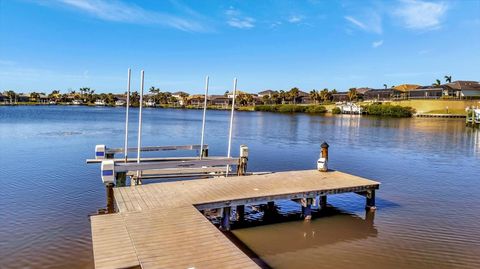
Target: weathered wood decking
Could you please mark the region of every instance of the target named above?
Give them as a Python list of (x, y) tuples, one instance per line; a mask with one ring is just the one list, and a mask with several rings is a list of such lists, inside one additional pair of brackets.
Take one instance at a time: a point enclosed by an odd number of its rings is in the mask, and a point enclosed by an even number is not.
[(298, 171), (238, 177), (190, 180), (115, 188), (115, 199), (119, 213), (91, 217), (93, 248), (96, 268), (121, 268), (138, 266), (145, 268), (257, 268), (256, 264), (232, 243), (212, 224), (200, 213), (198, 209), (219, 208), (265, 202), (281, 199), (291, 199), (350, 192), (361, 192), (379, 188), (378, 182), (335, 171), (323, 173), (315, 170)]

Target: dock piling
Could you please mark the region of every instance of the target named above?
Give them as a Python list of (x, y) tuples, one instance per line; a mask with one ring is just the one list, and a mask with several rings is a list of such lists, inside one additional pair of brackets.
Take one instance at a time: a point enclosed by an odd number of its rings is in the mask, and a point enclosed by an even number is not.
[(302, 198), (301, 201), (302, 209), (302, 213), (305, 220), (311, 220), (312, 216), (311, 205), (312, 207), (313, 202), (313, 198)]
[(328, 170), (328, 164), (327, 166), (328, 160), (328, 151), (329, 145), (325, 142), (324, 141), (321, 145), (321, 153), (320, 157), (317, 162), (317, 169), (322, 172), (327, 172)]
[(244, 220), (245, 212), (245, 206), (243, 205), (238, 205), (236, 208), (236, 220), (238, 221), (242, 221)]
[(237, 167), (237, 175), (240, 176), (244, 176), (246, 172), (247, 168), (248, 156), (248, 147), (245, 145), (241, 145), (240, 148), (240, 155), (239, 164)]
[(222, 211), (221, 227), (220, 228), (225, 231), (229, 231), (230, 229), (230, 218), (231, 208), (229, 207), (224, 207)]
[(325, 195), (323, 195), (319, 197), (319, 205), (322, 210), (325, 209), (326, 209), (327, 203), (327, 196)]
[(113, 183), (108, 183), (104, 186), (106, 187), (107, 205), (107, 213), (114, 213), (114, 193), (113, 189), (114, 185)]
[(371, 211), (375, 211), (376, 210), (375, 199), (375, 190), (373, 189), (371, 190), (367, 190), (366, 193), (366, 209)]

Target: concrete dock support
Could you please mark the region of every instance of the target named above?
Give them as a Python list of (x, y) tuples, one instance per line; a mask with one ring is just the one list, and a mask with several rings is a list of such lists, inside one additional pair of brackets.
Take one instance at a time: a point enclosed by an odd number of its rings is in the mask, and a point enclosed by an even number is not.
[(221, 228), (221, 229), (225, 231), (229, 231), (230, 229), (230, 218), (231, 208), (229, 207), (224, 207), (222, 211)]
[(366, 209), (371, 211), (375, 211), (376, 210), (375, 197), (375, 190), (368, 190), (366, 193)]
[(114, 213), (114, 193), (113, 189), (114, 185), (113, 183), (107, 183), (106, 186), (107, 207), (107, 213)]

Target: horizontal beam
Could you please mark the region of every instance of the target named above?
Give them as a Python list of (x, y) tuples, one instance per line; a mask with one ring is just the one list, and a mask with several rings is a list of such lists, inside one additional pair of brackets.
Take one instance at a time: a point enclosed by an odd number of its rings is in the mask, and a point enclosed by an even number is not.
[[(175, 161), (184, 161), (193, 160), (197, 160), (200, 158), (197, 156), (193, 157), (159, 157), (145, 158), (141, 158), (141, 162), (156, 162)], [(86, 163), (89, 164), (96, 163), (100, 163), (103, 161), (108, 160), (112, 160), (115, 162), (125, 162), (125, 158), (117, 158), (113, 159), (86, 159)], [(220, 156), (217, 157), (214, 156), (210, 157), (205, 157), (202, 159), (221, 159), (226, 157)], [(128, 158), (127, 162), (130, 163), (136, 163), (138, 159), (134, 158)]]
[(234, 165), (238, 165), (239, 161), (239, 158), (221, 158), (217, 159), (208, 159), (185, 161), (176, 161), (154, 162), (132, 163), (115, 163), (115, 173), (121, 172), (136, 171), (153, 170), (173, 168), (200, 168), (206, 166), (206, 167), (219, 166)]
[[(143, 170), (142, 173), (142, 178), (146, 176), (150, 176), (178, 174), (193, 174), (210, 173), (225, 172), (226, 170), (226, 166), (221, 166), (223, 167), (211, 167), (189, 168), (169, 168), (163, 169), (147, 170)], [(126, 174), (129, 176), (136, 176), (136, 172), (130, 172)]]
[[(185, 150), (200, 150), (201, 146), (199, 145), (174, 145), (170, 146), (153, 146), (141, 147), (140, 151), (144, 152), (161, 151)], [(117, 153), (124, 153), (124, 148), (107, 148), (106, 150), (106, 154)], [(128, 148), (128, 152), (137, 152), (137, 147), (131, 147), (133, 148)], [(204, 145), (203, 147), (204, 149), (208, 149), (208, 145)]]
[(369, 185), (354, 187), (339, 188), (327, 190), (322, 190), (316, 191), (314, 190), (305, 192), (291, 193), (281, 194), (279, 195), (263, 196), (222, 201), (218, 201), (210, 203), (197, 204), (193, 205), (199, 210), (213, 209), (222, 208), (227, 206), (250, 205), (248, 204), (265, 203), (270, 201), (279, 200), (287, 200), (305, 198), (309, 198), (319, 196), (329, 195), (353, 192), (365, 192), (368, 190), (379, 189), (379, 184), (375, 184), (373, 185)]

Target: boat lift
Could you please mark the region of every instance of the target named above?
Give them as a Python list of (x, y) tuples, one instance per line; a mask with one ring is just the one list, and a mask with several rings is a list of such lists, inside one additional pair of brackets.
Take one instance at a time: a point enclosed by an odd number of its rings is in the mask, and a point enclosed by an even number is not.
[(467, 114), (466, 119), (466, 126), (477, 127), (479, 127), (480, 125), (480, 108), (475, 108), (471, 107), (473, 108), (467, 108), (466, 110)]
[[(125, 144), (123, 148), (110, 148), (105, 145), (95, 145), (95, 158), (86, 160), (87, 163), (101, 163), (101, 176), (107, 190), (107, 212), (113, 212), (113, 186), (125, 186), (127, 176), (131, 178), (131, 185), (141, 184), (144, 179), (202, 178), (215, 177), (228, 177), (230, 174), (240, 176), (247, 174), (248, 151), (248, 147), (244, 145), (240, 145), (240, 156), (235, 158), (231, 156), (231, 152), (237, 79), (234, 78), (232, 107), (230, 117), (227, 156), (208, 157), (208, 145), (204, 143), (205, 135), (206, 116), (209, 80), (208, 75), (205, 80), (205, 90), (201, 138), (200, 144), (186, 145), (156, 146), (141, 146), (143, 94), (144, 86), (144, 70), (141, 71), (139, 119), (138, 122), (138, 136), (137, 147), (128, 147), (128, 129), (130, 98), (131, 69), (128, 69), (126, 118), (125, 127)], [(141, 158), (141, 152), (168, 151), (174, 150), (194, 150), (199, 151), (198, 156), (188, 157), (159, 157)], [(128, 158), (128, 152), (137, 152), (136, 158)], [(115, 154), (121, 154), (122, 152), (125, 158), (115, 158)], [(235, 173), (232, 174), (232, 167), (235, 167)]]

